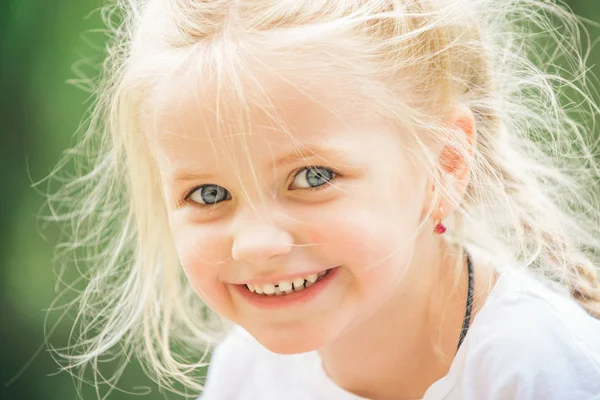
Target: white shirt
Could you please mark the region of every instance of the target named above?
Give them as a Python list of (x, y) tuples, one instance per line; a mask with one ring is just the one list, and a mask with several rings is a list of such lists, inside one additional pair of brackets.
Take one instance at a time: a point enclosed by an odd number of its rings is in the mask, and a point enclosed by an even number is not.
[[(523, 272), (506, 272), (501, 274), (484, 305), (474, 320), (446, 376), (433, 383), (425, 393), (423, 400), (528, 400), (532, 399), (555, 400), (600, 400), (600, 321), (589, 316), (575, 301), (543, 284)], [(273, 353), (263, 347), (240, 327), (235, 327), (224, 341), (217, 346), (213, 354), (205, 388), (200, 400), (358, 400), (363, 399), (340, 388), (325, 374), (317, 351), (293, 355), (281, 355)]]

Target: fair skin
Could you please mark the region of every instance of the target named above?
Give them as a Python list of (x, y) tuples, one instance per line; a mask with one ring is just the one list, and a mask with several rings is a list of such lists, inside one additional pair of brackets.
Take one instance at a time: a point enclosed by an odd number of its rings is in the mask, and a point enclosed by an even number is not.
[[(265, 75), (259, 80), (294, 139), (273, 125), (262, 110), (250, 108), (251, 133), (233, 125), (227, 133), (219, 131), (215, 119), (217, 102), (220, 119), (236, 114), (235, 101), (222, 94), (217, 97), (213, 84), (191, 90), (188, 84), (173, 85), (171, 94), (163, 96), (158, 133), (151, 141), (167, 200), (170, 226), (181, 264), (196, 292), (211, 308), (248, 331), (265, 347), (277, 353), (290, 354), (318, 350), (326, 373), (342, 388), (371, 399), (420, 398), (431, 384), (446, 373), (456, 350), (465, 309), (466, 271), (461, 266), (458, 277), (452, 266), (462, 264), (460, 249), (447, 244), (442, 236), (432, 235), (432, 221), (415, 237), (418, 224), (432, 202), (431, 179), (426, 169), (412, 163), (402, 146), (401, 134), (357, 101), (350, 101), (329, 82), (342, 85), (334, 70), (329, 80), (298, 90), (307, 71), (286, 74), (286, 81)], [(302, 275), (335, 267), (338, 272), (325, 289), (309, 301), (290, 306), (262, 309), (248, 302), (236, 288), (247, 282), (270, 282), (284, 275)], [(432, 218), (446, 218), (463, 196), (469, 177), (467, 162), (451, 148), (436, 148), (440, 165), (447, 171), (447, 193)], [(475, 142), (474, 118), (467, 108), (456, 106), (447, 117), (447, 123)], [(316, 190), (308, 190), (307, 174), (298, 172), (309, 166), (322, 166), (339, 174)], [(475, 312), (491, 287), (485, 286), (492, 275), (491, 268), (475, 262)], [(273, 162), (294, 153), (297, 145), (327, 147), (320, 154), (273, 167)], [(227, 191), (216, 205), (203, 207), (203, 185), (217, 185)], [(187, 202), (181, 200), (191, 192)]]

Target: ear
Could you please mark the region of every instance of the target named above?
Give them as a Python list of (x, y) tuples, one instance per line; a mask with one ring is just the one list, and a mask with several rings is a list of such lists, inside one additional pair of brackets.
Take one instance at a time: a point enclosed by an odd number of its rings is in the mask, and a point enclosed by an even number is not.
[[(477, 131), (474, 116), (471, 110), (466, 106), (459, 104), (448, 114), (444, 121), (448, 128), (456, 133), (456, 143), (463, 143), (462, 148), (458, 148), (457, 145), (452, 144), (446, 145), (441, 149), (438, 159), (438, 167), (443, 176), (442, 182), (446, 191), (440, 200), (440, 204), (435, 206), (433, 218), (438, 219), (443, 219), (454, 211), (456, 204), (460, 204), (463, 199), (470, 180), (471, 163), (477, 143)], [(440, 206), (442, 207), (443, 213), (440, 212)]]

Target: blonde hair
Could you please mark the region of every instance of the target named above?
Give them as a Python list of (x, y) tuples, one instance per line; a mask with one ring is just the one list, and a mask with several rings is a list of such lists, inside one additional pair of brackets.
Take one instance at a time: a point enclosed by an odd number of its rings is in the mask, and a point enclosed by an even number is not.
[[(154, 164), (141, 133), (148, 122), (145, 103), (160, 80), (184, 69), (219, 70), (218, 76), (247, 104), (256, 101), (251, 92), (242, 89), (236, 67), (244, 70), (244, 56), (251, 57), (253, 51), (283, 51), (292, 59), (296, 54), (288, 49), (306, 47), (309, 51), (332, 55), (344, 39), (348, 55), (338, 63), (372, 98), (372, 105), (380, 114), (408, 125), (407, 136), (418, 151), (418, 159), (439, 177), (426, 143), (436, 141), (455, 146), (471, 163), (471, 183), (449, 226), (461, 242), (481, 247), (503, 260), (532, 269), (542, 277), (562, 284), (592, 316), (600, 317), (600, 288), (596, 274), (600, 214), (597, 189), (600, 173), (594, 154), (593, 123), (598, 111), (586, 76), (585, 53), (580, 46), (586, 28), (564, 5), (548, 0), (121, 0), (106, 6), (104, 16), (112, 36), (96, 97), (81, 143), (60, 162), (57, 172), (75, 158), (80, 173), (49, 198), (55, 220), (71, 222), (71, 236), (64, 249), (86, 264), (86, 289), (79, 295), (78, 332), (72, 338), (66, 369), (91, 367), (97, 377), (94, 384), (107, 383), (112, 390), (123, 369), (105, 379), (98, 366), (103, 357), (134, 356), (143, 362), (146, 370), (161, 386), (174, 389), (176, 382), (195, 391), (203, 389), (194, 373), (205, 365), (210, 346), (219, 340), (223, 322), (206, 309), (185, 280), (170, 238), (164, 203)], [(442, 118), (455, 103), (464, 103), (475, 115), (478, 137), (474, 154), (470, 156), (466, 143), (445, 126)], [(318, 67), (326, 63), (304, 58)]]

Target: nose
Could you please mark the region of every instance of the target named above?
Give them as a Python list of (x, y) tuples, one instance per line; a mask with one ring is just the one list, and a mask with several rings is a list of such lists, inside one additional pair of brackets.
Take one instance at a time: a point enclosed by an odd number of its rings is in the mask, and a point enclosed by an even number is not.
[(261, 223), (252, 223), (238, 228), (233, 235), (232, 258), (238, 261), (244, 261), (259, 267), (266, 267), (266, 263), (271, 259), (277, 256), (288, 254), (291, 250), (293, 243), (293, 238), (287, 231), (279, 228), (271, 224)]

